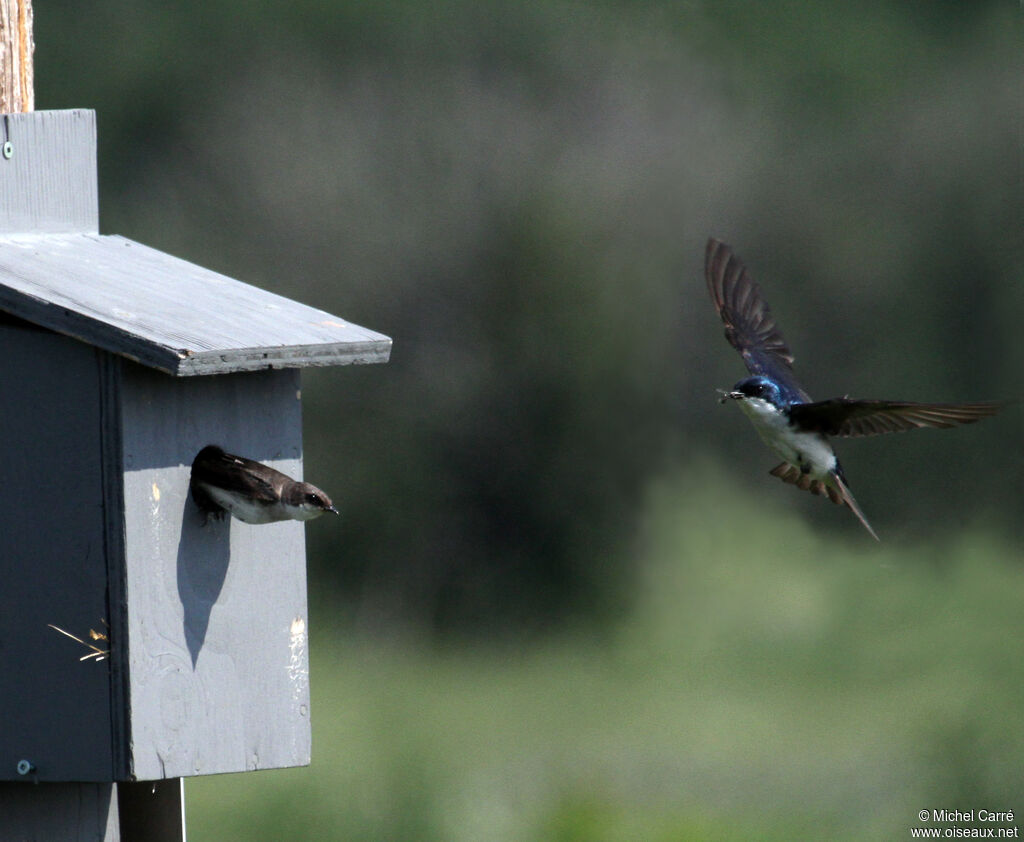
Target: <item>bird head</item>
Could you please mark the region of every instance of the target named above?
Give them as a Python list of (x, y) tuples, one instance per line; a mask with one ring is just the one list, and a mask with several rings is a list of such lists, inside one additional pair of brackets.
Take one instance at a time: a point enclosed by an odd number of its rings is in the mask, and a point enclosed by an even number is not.
[(731, 391), (727, 393), (727, 397), (736, 400), (761, 400), (781, 410), (785, 407), (786, 402), (778, 385), (768, 378), (763, 376), (753, 376), (737, 382)]
[(339, 514), (338, 510), (334, 507), (330, 498), (318, 488), (306, 482), (297, 482), (287, 489), (282, 502), (292, 508), (295, 513), (294, 517), (299, 520), (310, 520), (318, 517), (327, 512)]

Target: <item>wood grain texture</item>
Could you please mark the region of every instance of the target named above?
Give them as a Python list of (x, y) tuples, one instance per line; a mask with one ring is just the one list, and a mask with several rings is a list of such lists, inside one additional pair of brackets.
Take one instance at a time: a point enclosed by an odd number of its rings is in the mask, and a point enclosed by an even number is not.
[(33, 31), (33, 18), (31, 0), (0, 0), (0, 113), (21, 112), (31, 112), (34, 107), (34, 82), (33, 59), (34, 46)]
[(391, 339), (333, 315), (243, 283), (121, 237), (90, 234), (0, 237), (0, 308), (32, 322), (176, 376), (387, 361)]
[(92, 110), (65, 110), (0, 115), (0, 143), (11, 142), (11, 158), (0, 157), (0, 234), (32, 234), (81, 232), (94, 233), (98, 232), (98, 202), (96, 160), (96, 116)]
[(294, 521), (254, 526), (230, 518), (206, 522), (189, 496), (190, 465), (196, 453), (209, 442), (262, 461), (298, 479), (302, 474), (299, 372), (287, 371), (176, 380), (138, 365), (123, 362), (122, 419), (124, 475), (127, 623), (133, 777), (143, 780), (308, 764), (310, 743), (304, 526)]

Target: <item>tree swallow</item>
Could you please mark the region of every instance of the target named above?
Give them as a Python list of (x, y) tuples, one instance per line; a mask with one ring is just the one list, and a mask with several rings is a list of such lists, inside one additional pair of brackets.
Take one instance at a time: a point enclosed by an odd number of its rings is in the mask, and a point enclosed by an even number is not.
[(248, 524), (262, 524), (292, 519), (302, 521), (314, 519), (326, 512), (338, 514), (329, 497), (317, 487), (305, 482), (296, 482), (286, 475), (264, 464), (227, 453), (217, 446), (209, 444), (198, 453), (192, 464), (190, 486), (194, 501), (205, 513), (220, 517), (226, 512)]
[(998, 412), (1000, 403), (936, 404), (878, 400), (858, 400), (845, 397), (813, 402), (795, 379), (792, 369), (793, 357), (755, 283), (729, 246), (711, 237), (706, 248), (705, 274), (709, 292), (725, 327), (725, 337), (742, 356), (751, 376), (739, 382), (720, 400), (735, 399), (760, 436), (784, 461), (769, 472), (783, 481), (847, 506), (876, 540), (880, 540), (855, 502), (828, 436), (865, 436), (928, 427), (945, 428), (974, 422)]

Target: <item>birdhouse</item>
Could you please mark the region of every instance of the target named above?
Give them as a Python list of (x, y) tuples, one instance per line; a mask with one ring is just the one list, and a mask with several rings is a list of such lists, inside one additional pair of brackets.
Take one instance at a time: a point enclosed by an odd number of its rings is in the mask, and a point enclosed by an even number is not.
[[(98, 234), (95, 113), (76, 110), (6, 115), (0, 167), (0, 444), (3, 468), (0, 486), (0, 640), (5, 686), (0, 735), (0, 780), (100, 782), (137, 781), (308, 764), (310, 737), (304, 525), (292, 520), (259, 525), (204, 516), (189, 495), (190, 465), (201, 448), (212, 443), (302, 479), (301, 368), (385, 361), (391, 339), (332, 315), (227, 277), (124, 238)], [(344, 497), (335, 479), (310, 474), (306, 478), (330, 491), (344, 513)], [(83, 639), (81, 647), (56, 628)]]

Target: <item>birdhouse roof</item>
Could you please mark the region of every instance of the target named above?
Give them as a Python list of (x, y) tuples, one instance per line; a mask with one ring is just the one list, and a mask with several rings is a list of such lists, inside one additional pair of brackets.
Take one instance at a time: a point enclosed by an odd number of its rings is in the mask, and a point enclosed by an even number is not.
[(391, 339), (323, 311), (249, 285), (119, 236), (99, 235), (96, 163), (96, 115), (92, 110), (72, 110), (3, 114), (0, 156), (0, 318), (4, 312), (178, 377), (277, 368), (385, 362), (390, 354)]
[(389, 357), (391, 341), (388, 337), (328, 313), (228, 277), (125, 238), (88, 233), (0, 235), (0, 310), (176, 376), (200, 375), (277, 368), (384, 362)]

